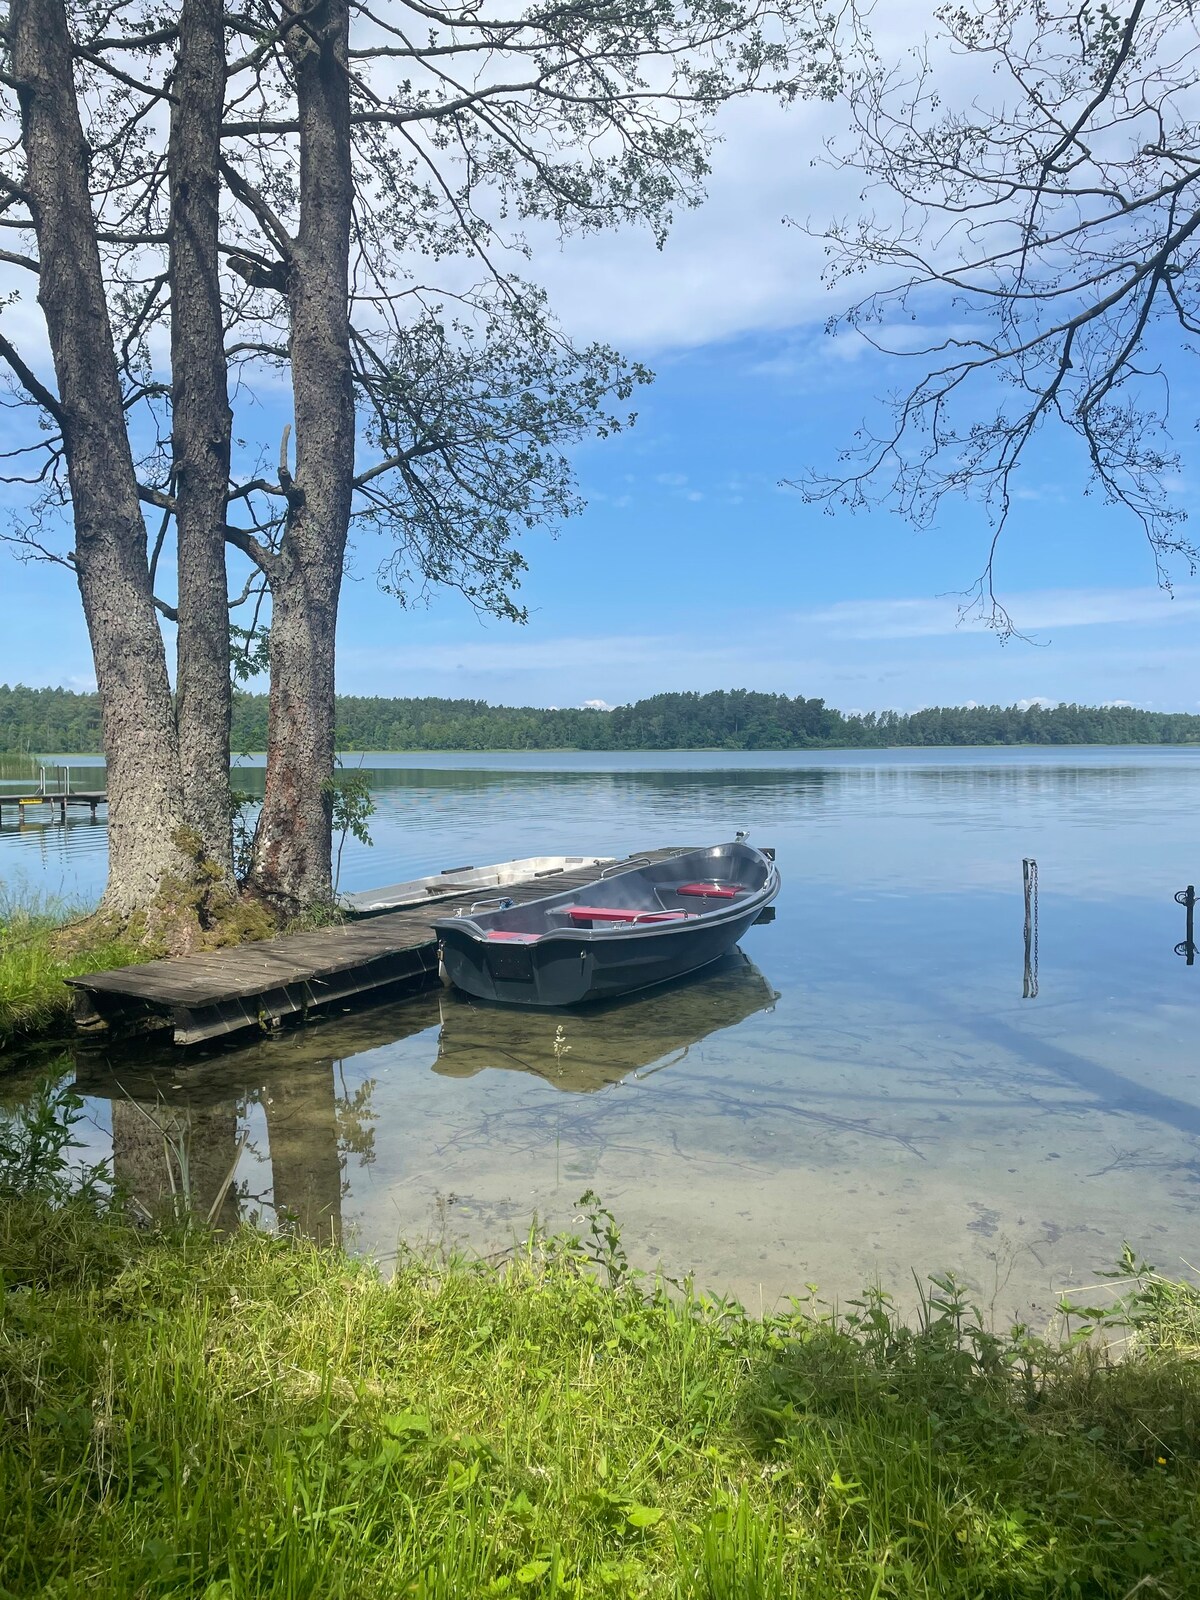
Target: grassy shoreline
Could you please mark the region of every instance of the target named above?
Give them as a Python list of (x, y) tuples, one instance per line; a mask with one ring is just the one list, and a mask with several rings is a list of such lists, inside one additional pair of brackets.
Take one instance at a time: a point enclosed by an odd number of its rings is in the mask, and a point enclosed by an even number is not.
[(92, 1206), (7, 1195), (0, 1212), (0, 1595), (283, 1597), (683, 1596), (719, 1600), (1113, 1597), (1192, 1593), (1200, 1566), (1200, 1294), (1154, 1276), (1125, 1280), (1128, 1352), (1117, 1362), (1106, 1343), (983, 1333), (950, 1281), (934, 1287), (916, 1326), (906, 1326), (879, 1293), (835, 1315), (810, 1301), (760, 1321), (730, 1302), (631, 1282), (611, 1218), (594, 1213), (591, 1241), (533, 1238), (502, 1267), (403, 1256), (390, 1281), (340, 1251), (242, 1230), (223, 1240), (200, 1228), (140, 1231)]
[[(0, 1052), (17, 1045), (36, 1042), (70, 1030), (73, 993), (65, 980), (87, 972), (108, 970), (151, 958), (157, 951), (128, 933), (113, 934), (82, 908), (51, 900), (11, 895), (0, 882)], [(80, 937), (68, 938), (69, 929), (80, 923)]]

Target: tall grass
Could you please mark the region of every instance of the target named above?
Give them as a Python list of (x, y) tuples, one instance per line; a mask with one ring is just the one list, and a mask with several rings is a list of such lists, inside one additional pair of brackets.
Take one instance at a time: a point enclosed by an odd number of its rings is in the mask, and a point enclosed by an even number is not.
[[(0, 882), (0, 1049), (21, 1039), (49, 1033), (68, 1025), (73, 1000), (65, 979), (91, 971), (105, 970), (148, 958), (146, 948), (127, 932), (114, 937), (99, 921), (84, 922), (87, 911), (70, 903), (12, 890)], [(84, 924), (80, 936), (70, 937), (66, 931), (74, 923)]]
[(1096, 1339), (993, 1336), (980, 1328), (951, 1279), (932, 1287), (919, 1320), (907, 1326), (878, 1292), (838, 1316), (810, 1301), (760, 1321), (730, 1302), (630, 1282), (615, 1225), (601, 1210), (590, 1241), (536, 1238), (501, 1267), (405, 1256), (388, 1282), (361, 1261), (293, 1239), (242, 1231), (223, 1241), (200, 1229), (142, 1233), (93, 1205), (4, 1192), (0, 1190), (0, 1595), (115, 1597), (351, 1597), (658, 1596), (732, 1600), (1129, 1596), (1196, 1595), (1200, 1560), (1200, 1296), (1128, 1264), (1117, 1309), (1103, 1313), (1130, 1338), (1122, 1360)]

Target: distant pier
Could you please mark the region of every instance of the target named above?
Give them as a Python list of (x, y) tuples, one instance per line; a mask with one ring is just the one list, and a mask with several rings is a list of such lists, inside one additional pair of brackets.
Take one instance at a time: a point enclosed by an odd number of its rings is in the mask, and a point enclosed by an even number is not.
[[(47, 761), (37, 760), (29, 764), (37, 770), (38, 776), (30, 778), (27, 787), (0, 790), (0, 824), (4, 822), (5, 812), (16, 811), (19, 824), (25, 822), (27, 809), (50, 807), (51, 818), (66, 822), (69, 808), (88, 808), (92, 820), (96, 820), (99, 806), (107, 806), (107, 790), (90, 787), (76, 787), (74, 780), (80, 773), (95, 775), (99, 769), (94, 765), (80, 768), (69, 764), (52, 765)], [(14, 782), (24, 784), (24, 778), (18, 777)]]
[(0, 824), (4, 819), (6, 812), (10, 814), (15, 810), (19, 822), (25, 822), (27, 809), (50, 807), (52, 819), (56, 814), (58, 820), (66, 822), (69, 808), (85, 808), (89, 810), (92, 820), (96, 819), (99, 806), (107, 806), (107, 792), (100, 790), (61, 790), (54, 792), (0, 792)]

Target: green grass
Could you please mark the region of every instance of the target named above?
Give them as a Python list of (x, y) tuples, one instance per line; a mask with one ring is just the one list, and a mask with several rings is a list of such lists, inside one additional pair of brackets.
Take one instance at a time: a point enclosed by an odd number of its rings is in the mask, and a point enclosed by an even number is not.
[[(837, 1317), (811, 1301), (761, 1321), (726, 1302), (629, 1282), (616, 1228), (597, 1210), (590, 1242), (536, 1239), (501, 1267), (403, 1257), (390, 1281), (343, 1253), (244, 1230), (222, 1240), (201, 1229), (141, 1232), (83, 1202), (23, 1196), (55, 1153), (43, 1130), (26, 1141), (22, 1184), (0, 1182), (0, 1595), (119, 1597), (335, 1597), (685, 1596), (716, 1600), (1058, 1597), (1186, 1596), (1200, 1593), (1200, 1294), (1128, 1265), (1119, 1313), (1105, 1313), (1110, 1339), (993, 1337), (978, 1328), (951, 1281), (935, 1287), (910, 1327), (877, 1292)], [(1110, 1335), (1118, 1326), (1126, 1340), (1115, 1360)]]
[(146, 948), (127, 934), (116, 937), (106, 933), (101, 923), (87, 924), (86, 936), (73, 941), (64, 937), (64, 930), (87, 915), (77, 907), (47, 899), (16, 895), (0, 884), (0, 1048), (20, 1040), (44, 1035), (65, 1028), (70, 1019), (72, 995), (64, 980), (82, 973), (119, 967), (148, 957)]

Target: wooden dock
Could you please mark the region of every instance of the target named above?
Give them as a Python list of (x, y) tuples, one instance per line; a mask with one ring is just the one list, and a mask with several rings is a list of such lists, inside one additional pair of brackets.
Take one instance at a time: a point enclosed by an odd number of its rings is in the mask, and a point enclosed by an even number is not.
[(23, 822), (27, 808), (48, 806), (57, 814), (60, 821), (66, 822), (68, 807), (88, 807), (92, 820), (96, 819), (98, 807), (107, 804), (107, 792), (95, 790), (80, 790), (42, 793), (37, 791), (24, 793), (18, 792), (0, 793), (0, 823), (6, 808), (17, 811), (18, 821)]
[[(262, 1029), (376, 992), (433, 986), (438, 980), (437, 942), (432, 920), (480, 902), (478, 890), (439, 900), (434, 906), (385, 914), (317, 931), (73, 978), (76, 1022), (87, 1031), (115, 1027), (143, 1030), (170, 1029), (177, 1045), (197, 1044), (245, 1030)], [(594, 882), (598, 871), (592, 864), (506, 887), (502, 893), (519, 904)], [(630, 863), (662, 860), (689, 846), (638, 852), (624, 859)]]

